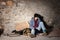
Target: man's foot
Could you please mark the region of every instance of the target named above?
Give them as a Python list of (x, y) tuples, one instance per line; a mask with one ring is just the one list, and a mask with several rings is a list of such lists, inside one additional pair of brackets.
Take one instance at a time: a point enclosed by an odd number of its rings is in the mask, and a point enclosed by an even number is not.
[(31, 34), (30, 37), (32, 38), (36, 37), (36, 35)]
[(42, 36), (47, 36), (47, 33), (42, 33)]
[(47, 33), (41, 33), (39, 34), (37, 35), (39, 36), (47, 36)]

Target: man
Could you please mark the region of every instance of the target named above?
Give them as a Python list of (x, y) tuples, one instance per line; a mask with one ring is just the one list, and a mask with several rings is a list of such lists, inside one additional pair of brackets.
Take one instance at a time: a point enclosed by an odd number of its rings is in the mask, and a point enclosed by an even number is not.
[(39, 30), (39, 32), (42, 28), (43, 33), (46, 33), (46, 29), (43, 23), (39, 17), (38, 18), (38, 14), (34, 14), (34, 18), (33, 16), (32, 19), (31, 18), (30, 23), (31, 35), (32, 38), (36, 36), (35, 33), (35, 29)]

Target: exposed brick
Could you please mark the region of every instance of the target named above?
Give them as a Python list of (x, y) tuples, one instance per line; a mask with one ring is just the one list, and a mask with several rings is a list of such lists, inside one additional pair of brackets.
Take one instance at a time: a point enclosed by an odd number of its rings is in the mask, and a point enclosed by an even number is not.
[(26, 28), (29, 28), (29, 26), (28, 22), (24, 21), (26, 22), (17, 23), (16, 26), (16, 30), (18, 31), (22, 30)]
[(13, 6), (13, 1), (7, 1), (6, 4), (8, 6)]

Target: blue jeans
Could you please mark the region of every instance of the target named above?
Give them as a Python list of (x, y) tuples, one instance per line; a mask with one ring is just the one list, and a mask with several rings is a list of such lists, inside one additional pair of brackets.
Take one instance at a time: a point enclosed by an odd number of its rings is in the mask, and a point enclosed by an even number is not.
[[(47, 32), (46, 31), (46, 29), (43, 23), (44, 22), (40, 22), (38, 27), (36, 29), (40, 31), (42, 28), (43, 33)], [(35, 29), (33, 27), (31, 30), (31, 34), (35, 35), (33, 34), (35, 34)]]

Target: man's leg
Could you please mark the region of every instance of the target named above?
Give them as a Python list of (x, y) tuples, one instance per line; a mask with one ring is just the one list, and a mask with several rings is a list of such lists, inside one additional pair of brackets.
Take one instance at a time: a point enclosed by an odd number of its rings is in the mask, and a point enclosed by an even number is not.
[(45, 34), (46, 30), (46, 29), (43, 23), (44, 22), (40, 22), (38, 27), (35, 29), (41, 30), (42, 29)]
[(35, 28), (31, 29), (31, 34), (35, 35), (35, 29), (33, 29)]
[(45, 36), (43, 35), (47, 35), (45, 26), (44, 26), (43, 22), (40, 22), (38, 27), (35, 29), (40, 30), (42, 29), (43, 33), (42, 35)]
[(46, 33), (46, 29), (43, 23), (44, 22), (40, 22), (40, 25), (43, 31), (43, 33)]
[(30, 37), (32, 38), (36, 37), (35, 33), (35, 29), (33, 29), (35, 28), (31, 29), (31, 33)]
[(40, 23), (39, 25), (36, 29), (40, 31), (41, 29)]
[(43, 31), (43, 32), (42, 36), (46, 36), (47, 35), (45, 26), (44, 26), (43, 22), (40, 22), (40, 25)]

